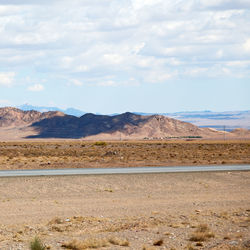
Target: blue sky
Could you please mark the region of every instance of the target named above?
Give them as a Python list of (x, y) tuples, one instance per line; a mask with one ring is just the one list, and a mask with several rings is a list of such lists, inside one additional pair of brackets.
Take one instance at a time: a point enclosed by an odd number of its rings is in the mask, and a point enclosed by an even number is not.
[(42, 106), (73, 107), (89, 112), (110, 113), (130, 111), (151, 112), (166, 112), (204, 110), (222, 111), (227, 110), (250, 110), (250, 0), (127, 0), (66, 0), (0, 0), (0, 106), (20, 105), (26, 103)]

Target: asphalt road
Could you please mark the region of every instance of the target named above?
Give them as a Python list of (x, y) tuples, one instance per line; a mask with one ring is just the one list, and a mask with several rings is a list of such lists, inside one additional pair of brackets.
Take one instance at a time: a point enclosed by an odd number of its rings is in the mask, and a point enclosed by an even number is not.
[(159, 173), (171, 173), (186, 172), (190, 172), (225, 171), (250, 171), (250, 165), (222, 165), (220, 166), (186, 166), (164, 167), (139, 167), (133, 168), (135, 167), (125, 168), (89, 168), (67, 169), (46, 169), (40, 170), (42, 169), (30, 170), (6, 170), (0, 171), (0, 177), (11, 177), (34, 176), (53, 176), (76, 175), (92, 175), (115, 174), (136, 174)]

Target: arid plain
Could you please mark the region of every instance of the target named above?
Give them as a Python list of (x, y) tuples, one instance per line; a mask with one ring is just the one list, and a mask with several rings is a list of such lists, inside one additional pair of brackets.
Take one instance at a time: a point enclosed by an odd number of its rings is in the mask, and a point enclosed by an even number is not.
[(114, 167), (147, 166), (163, 166), (186, 165), (197, 165), (236, 164), (250, 164), (250, 144), (249, 140), (231, 140), (225, 141), (203, 140), (194, 140), (144, 141), (120, 141), (107, 142), (99, 141), (95, 142), (91, 141), (74, 140), (48, 141), (42, 140), (40, 141), (0, 142), (0, 169), (23, 169), (66, 168), (71, 168)]
[[(0, 249), (28, 249), (31, 242), (35, 236), (39, 237), (48, 249), (89, 249), (93, 248), (114, 249), (249, 249), (250, 227), (250, 201), (249, 197), (250, 185), (250, 172), (219, 172), (217, 173), (193, 173), (124, 175), (45, 177), (2, 178), (0, 182)], [(12, 169), (26, 169), (96, 167), (162, 166), (185, 165), (250, 164), (250, 144), (248, 140), (221, 141), (209, 140), (189, 140), (150, 141), (115, 141), (99, 142), (76, 140), (0, 142), (0, 162), (1, 170)]]
[(0, 184), (0, 249), (28, 249), (29, 244), (35, 236), (39, 237), (48, 249), (90, 249), (94, 248), (113, 249), (249, 249), (250, 203), (249, 199), (250, 183), (250, 172), (221, 172), (217, 173), (194, 173), (127, 175), (45, 177), (2, 178)]

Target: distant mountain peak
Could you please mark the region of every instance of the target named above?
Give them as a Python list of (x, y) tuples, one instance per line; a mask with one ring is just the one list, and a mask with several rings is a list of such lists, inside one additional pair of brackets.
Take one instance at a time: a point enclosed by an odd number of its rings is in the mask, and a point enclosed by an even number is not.
[(85, 114), (85, 112), (74, 108), (71, 108), (63, 109), (55, 107), (39, 106), (34, 106), (27, 103), (24, 104), (16, 107), (24, 111), (35, 110), (41, 112), (55, 111), (59, 111), (64, 113), (68, 115), (71, 115), (79, 117)]

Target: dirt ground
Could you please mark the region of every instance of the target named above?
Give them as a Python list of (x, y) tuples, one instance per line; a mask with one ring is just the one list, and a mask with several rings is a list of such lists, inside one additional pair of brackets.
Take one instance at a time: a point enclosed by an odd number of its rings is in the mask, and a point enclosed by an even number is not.
[(110, 167), (150, 166), (193, 165), (239, 164), (250, 164), (250, 140), (218, 141), (195, 140), (191, 141), (180, 140), (178, 141), (130, 141), (96, 142), (76, 140), (62, 140), (60, 141), (40, 141), (4, 142), (0, 142), (0, 169), (14, 169), (75, 168)]
[(243, 172), (224, 172), (128, 175), (76, 176), (54, 177), (42, 177), (0, 178), (0, 249), (29, 249), (29, 244), (37, 235), (46, 246), (46, 249), (89, 249), (93, 248), (110, 249), (229, 249), (250, 249), (250, 171)]

